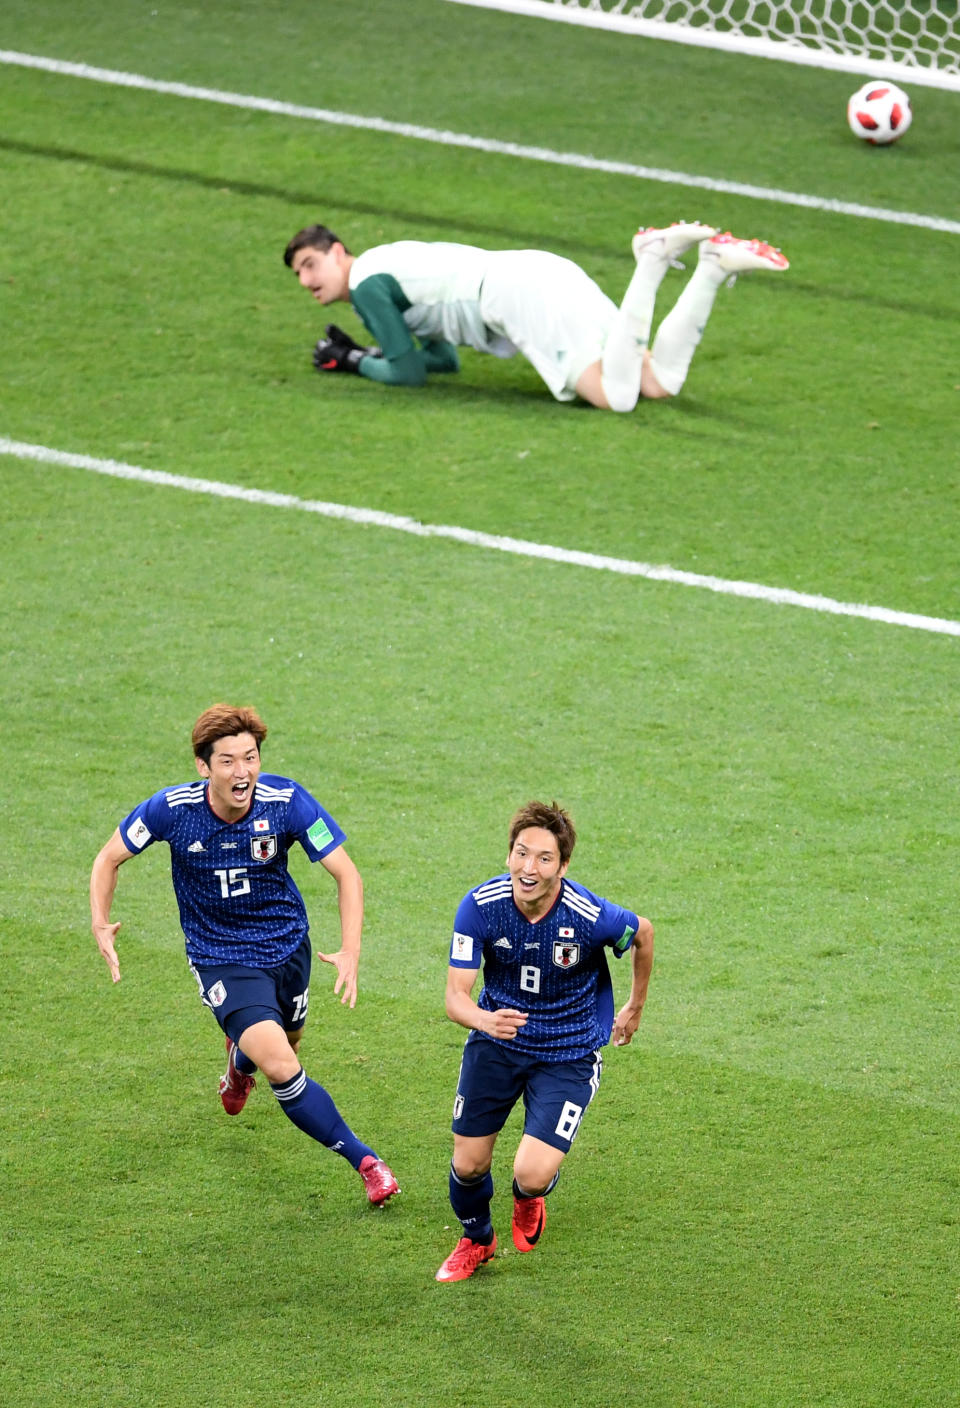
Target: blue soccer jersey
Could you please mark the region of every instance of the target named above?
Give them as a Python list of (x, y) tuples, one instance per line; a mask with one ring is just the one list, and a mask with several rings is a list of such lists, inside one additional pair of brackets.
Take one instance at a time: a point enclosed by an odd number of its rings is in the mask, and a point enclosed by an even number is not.
[(636, 914), (598, 896), (565, 877), (557, 900), (549, 912), (535, 923), (527, 920), (514, 902), (511, 878), (505, 873), (467, 893), (457, 910), (449, 960), (453, 967), (478, 969), (482, 960), (484, 984), (477, 1003), (483, 1009), (513, 1008), (528, 1013), (528, 1021), (506, 1045), (548, 1061), (573, 1061), (590, 1053), (609, 1042), (614, 1013), (612, 985), (605, 952), (608, 947), (620, 958), (630, 947), (640, 923)]
[(343, 843), (346, 835), (321, 805), (298, 783), (283, 777), (262, 773), (257, 780), (251, 807), (243, 818), (230, 824), (216, 816), (207, 799), (207, 783), (201, 780), (163, 789), (135, 808), (120, 824), (119, 831), (128, 850), (137, 855), (158, 839), (170, 845), (172, 877), (191, 964), (234, 963), (263, 968), (278, 966), (296, 950), (308, 932), (307, 908), (287, 868), (288, 851), (297, 840), (312, 861), (320, 860)]

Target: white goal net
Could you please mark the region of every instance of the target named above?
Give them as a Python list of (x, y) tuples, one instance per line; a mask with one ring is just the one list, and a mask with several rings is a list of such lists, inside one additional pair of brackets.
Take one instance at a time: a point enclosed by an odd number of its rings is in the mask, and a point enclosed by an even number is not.
[(960, 91), (960, 5), (957, 0), (453, 0), (458, 3), (612, 29), (708, 47)]

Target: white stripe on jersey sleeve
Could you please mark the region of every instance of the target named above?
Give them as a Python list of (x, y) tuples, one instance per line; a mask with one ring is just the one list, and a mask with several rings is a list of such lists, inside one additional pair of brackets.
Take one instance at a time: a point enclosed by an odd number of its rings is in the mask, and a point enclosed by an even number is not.
[(600, 906), (592, 903), (564, 882), (563, 886), (562, 901), (592, 923), (596, 922), (600, 913)]
[(484, 905), (506, 897), (512, 893), (512, 883), (509, 876), (485, 883), (473, 892), (473, 896), (478, 905)]
[(255, 796), (257, 800), (266, 801), (278, 801), (289, 802), (293, 795), (294, 790), (292, 787), (283, 789), (275, 788), (270, 785), (258, 781), (255, 787)]
[(186, 784), (172, 788), (166, 792), (166, 801), (170, 808), (184, 804), (194, 804), (202, 802), (205, 789), (205, 783), (201, 782)]

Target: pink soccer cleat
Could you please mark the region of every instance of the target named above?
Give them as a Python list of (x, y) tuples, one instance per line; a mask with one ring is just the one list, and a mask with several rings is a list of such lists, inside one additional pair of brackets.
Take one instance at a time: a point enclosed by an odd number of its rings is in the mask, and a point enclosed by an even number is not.
[(715, 262), (723, 271), (733, 274), (755, 270), (782, 271), (789, 268), (789, 261), (779, 250), (764, 242), (756, 239), (748, 240), (735, 237), (728, 232), (715, 234), (700, 247), (699, 259)]
[(375, 1206), (381, 1206), (391, 1197), (401, 1191), (397, 1179), (384, 1161), (368, 1154), (360, 1163), (358, 1171), (364, 1183), (369, 1201)]

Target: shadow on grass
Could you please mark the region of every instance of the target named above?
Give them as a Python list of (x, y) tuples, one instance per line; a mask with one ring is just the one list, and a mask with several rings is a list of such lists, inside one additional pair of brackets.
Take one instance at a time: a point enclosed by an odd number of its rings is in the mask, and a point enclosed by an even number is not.
[[(404, 224), (422, 224), (440, 232), (471, 233), (480, 238), (506, 242), (506, 247), (542, 248), (542, 230), (531, 231), (495, 222), (477, 221), (466, 216), (451, 217), (437, 214), (435, 210), (423, 211), (392, 209), (327, 194), (322, 197), (312, 190), (298, 190), (256, 182), (236, 180), (222, 174), (211, 174), (57, 145), (42, 145), (0, 136), (0, 150), (46, 160), (89, 165), (108, 171), (130, 174), (246, 196), (272, 199), (296, 205), (316, 205), (319, 210), (336, 208), (356, 214)], [(791, 276), (789, 291), (840, 304), (854, 304), (888, 313), (942, 320), (945, 310), (940, 303), (878, 298), (850, 289), (810, 284)], [(609, 246), (565, 240), (562, 247), (568, 254), (599, 259), (622, 253), (623, 241), (619, 235)], [(559, 250), (558, 242), (553, 240), (550, 246)]]
[[(479, 236), (509, 242), (510, 247), (539, 248), (542, 244), (542, 231), (530, 232), (507, 225), (439, 215), (434, 211), (387, 210), (380, 205), (354, 201), (306, 189), (300, 190), (234, 179), (222, 174), (211, 174), (56, 145), (40, 145), (0, 136), (0, 150), (46, 160), (87, 165), (108, 171), (197, 186), (202, 188), (252, 197), (271, 199), (297, 205), (315, 205), (321, 211), (335, 207), (361, 215), (402, 223), (428, 225), (432, 228), (457, 232), (471, 231)], [(624, 241), (619, 237), (611, 246), (601, 246), (565, 241), (565, 248), (598, 258), (608, 257), (611, 253), (622, 253)]]

